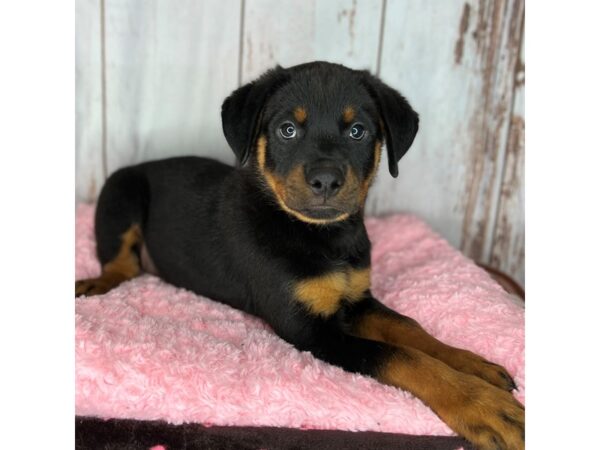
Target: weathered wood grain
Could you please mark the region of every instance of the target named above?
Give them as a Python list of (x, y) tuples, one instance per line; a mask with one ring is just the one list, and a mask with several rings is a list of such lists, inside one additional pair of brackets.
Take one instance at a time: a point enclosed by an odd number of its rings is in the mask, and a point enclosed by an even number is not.
[(473, 142), (470, 148), (471, 158), (468, 194), (462, 232), (461, 249), (472, 258), (482, 261), (489, 261), (495, 227), (498, 203), (510, 127), (515, 84), (514, 73), (519, 60), (524, 12), (524, 0), (496, 1), (481, 3), (474, 36), (477, 42), (482, 80), (480, 95), (482, 100), (477, 112), (471, 121)]
[(247, 82), (276, 64), (288, 66), (313, 60), (327, 60), (375, 72), (406, 95), (421, 116), (421, 128), (413, 147), (401, 162), (398, 180), (388, 174), (385, 156), (367, 204), (368, 215), (410, 210), (420, 216), (469, 256), (502, 269), (522, 282), (524, 277), (523, 176), (523, 92), (518, 55), (522, 36), (523, 0), (416, 0), (307, 0), (302, 3), (276, 0), (77, 0), (76, 49), (77, 86), (76, 123), (77, 200), (94, 200), (107, 174), (121, 166), (151, 159), (186, 154), (206, 155), (231, 163), (234, 158), (221, 132), (220, 103), (241, 82)]
[(420, 132), (413, 147), (401, 162), (398, 180), (393, 180), (386, 174), (383, 162), (370, 202), (369, 212), (379, 214), (401, 210), (411, 211), (423, 217), (456, 246), (461, 248), (471, 257), (485, 261), (489, 258), (512, 104), (514, 70), (518, 57), (524, 3), (519, 0), (508, 2), (499, 0), (456, 2), (390, 0), (387, 5), (380, 74), (384, 81), (404, 92), (421, 116)]
[(101, 15), (101, 0), (79, 0), (75, 2), (76, 12), (75, 64), (76, 68), (76, 112), (75, 116), (76, 124), (76, 200), (88, 202), (95, 200), (104, 181), (105, 177), (103, 166), (102, 135), (102, 106)]
[(141, 161), (177, 155), (192, 154), (210, 156), (231, 163), (234, 158), (223, 137), (220, 118), (220, 106), (225, 97), (237, 86), (241, 0), (179, 0), (175, 2), (167, 0), (106, 0), (107, 164), (109, 173), (120, 167)]
[(343, 64), (353, 68), (375, 70), (377, 63), (382, 0), (335, 0), (327, 1), (309, 0), (301, 2), (282, 2), (278, 0), (253, 0), (246, 2), (244, 20), (242, 81), (247, 82), (255, 78), (265, 70), (278, 64), (285, 67), (315, 60), (326, 60)]
[[(476, 42), (472, 36), (477, 16), (477, 4), (469, 2), (466, 7), (456, 2), (389, 0), (387, 6), (383, 38), (380, 75), (383, 80), (403, 93), (420, 115), (420, 129), (412, 148), (400, 162), (398, 179), (392, 179), (387, 170), (387, 162), (382, 160), (374, 188), (369, 199), (369, 213), (379, 215), (401, 210), (415, 213), (422, 217), (456, 246), (460, 244), (464, 214), (472, 131), (469, 122), (477, 113), (481, 98), (474, 94), (481, 89), (481, 76), (476, 53)], [(455, 51), (459, 42), (461, 49), (458, 60)]]
[(525, 282), (525, 229), (524, 174), (525, 154), (524, 141), (525, 127), (524, 112), (525, 69), (524, 60), (524, 44), (521, 48), (521, 55), (515, 71), (515, 93), (506, 152), (506, 159), (500, 194), (497, 217), (492, 247), (491, 264), (514, 277), (524, 286)]

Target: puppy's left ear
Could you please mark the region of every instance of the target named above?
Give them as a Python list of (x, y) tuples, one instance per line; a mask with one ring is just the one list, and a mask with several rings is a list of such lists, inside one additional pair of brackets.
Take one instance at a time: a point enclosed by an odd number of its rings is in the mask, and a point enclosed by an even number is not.
[(385, 84), (379, 79), (367, 72), (363, 72), (362, 82), (373, 99), (377, 106), (384, 128), (385, 142), (388, 154), (388, 161), (390, 174), (394, 177), (398, 177), (398, 162), (411, 146), (418, 130), (419, 120), (418, 115), (412, 108), (406, 99), (395, 90)]
[(223, 130), (227, 141), (239, 160), (241, 165), (245, 164), (260, 130), (261, 114), (265, 103), (271, 94), (288, 79), (287, 71), (278, 66), (273, 69), (269, 70), (256, 80), (239, 88), (226, 98), (222, 106), (221, 113)]

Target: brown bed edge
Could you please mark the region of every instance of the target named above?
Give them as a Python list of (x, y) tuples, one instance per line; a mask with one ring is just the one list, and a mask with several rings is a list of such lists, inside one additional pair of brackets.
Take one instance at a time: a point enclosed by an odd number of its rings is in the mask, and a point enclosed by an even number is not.
[(198, 424), (189, 424), (175, 425), (159, 421), (142, 421), (126, 419), (103, 419), (77, 416), (75, 422), (75, 435), (76, 449), (83, 450), (92, 449), (119, 450), (148, 449), (161, 445), (165, 450), (204, 449), (218, 450), (225, 449), (238, 450), (253, 449), (293, 449), (297, 450), (310, 449), (328, 450), (355, 449), (366, 449), (451, 450), (462, 448), (469, 450), (473, 449), (464, 439), (457, 437), (431, 436), (417, 436), (391, 433), (369, 432), (354, 432), (334, 430), (304, 430), (288, 428), (264, 427), (233, 427), (217, 426), (208, 427)]

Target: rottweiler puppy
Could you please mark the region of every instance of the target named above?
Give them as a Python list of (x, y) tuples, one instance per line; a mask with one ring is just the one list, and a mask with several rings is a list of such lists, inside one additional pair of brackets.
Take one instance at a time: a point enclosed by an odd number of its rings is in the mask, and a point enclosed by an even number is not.
[(524, 449), (524, 407), (510, 394), (515, 385), (507, 370), (468, 351), (451, 347), (430, 336), (418, 323), (384, 306), (370, 293), (370, 244), (363, 222), (364, 204), (379, 164), (384, 142), (391, 176), (398, 176), (398, 162), (411, 146), (418, 129), (418, 116), (403, 96), (366, 71), (355, 71), (334, 63), (316, 62), (288, 68), (277, 67), (232, 93), (222, 104), (223, 131), (240, 164), (236, 168), (202, 157), (180, 157), (144, 163), (116, 171), (107, 180), (98, 200), (95, 222), (98, 254), (103, 270), (98, 278), (76, 281), (76, 295), (100, 295), (145, 271), (158, 275), (166, 281), (263, 318), (281, 338), (327, 362), (411, 392), (432, 408), (452, 429), (482, 449)]

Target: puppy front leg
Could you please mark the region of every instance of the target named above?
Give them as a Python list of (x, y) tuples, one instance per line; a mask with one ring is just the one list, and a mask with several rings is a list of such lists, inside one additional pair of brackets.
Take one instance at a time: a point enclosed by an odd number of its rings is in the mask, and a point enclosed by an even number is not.
[(398, 313), (388, 308), (372, 297), (368, 297), (358, 303), (349, 305), (345, 308), (343, 320), (349, 333), (356, 336), (390, 344), (396, 346), (408, 346), (419, 350), (441, 361), (455, 369), (478, 377), (502, 389), (510, 391), (517, 387), (506, 369), (499, 365), (488, 361), (472, 352), (447, 345), (430, 335), (414, 320)]
[(455, 370), (444, 363), (416, 349), (402, 346), (394, 346), (357, 337), (331, 330), (322, 333), (308, 345), (298, 346), (304, 350), (309, 350), (318, 358), (353, 372), (358, 372), (375, 378), (380, 382), (401, 388), (410, 392), (427, 404), (431, 409), (455, 431), (482, 449), (516, 449), (520, 450), (524, 448), (524, 409), (511, 394), (488, 383), (477, 377)]

